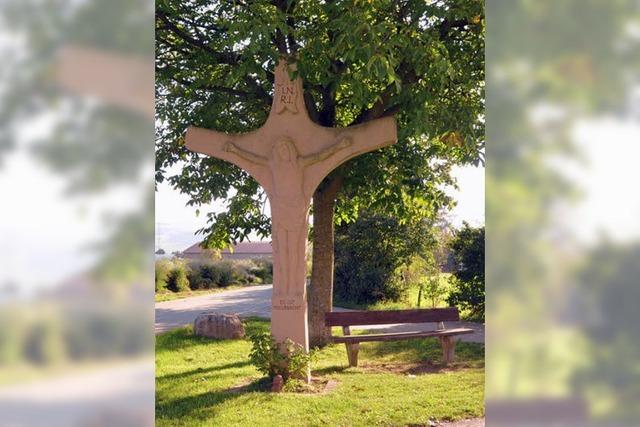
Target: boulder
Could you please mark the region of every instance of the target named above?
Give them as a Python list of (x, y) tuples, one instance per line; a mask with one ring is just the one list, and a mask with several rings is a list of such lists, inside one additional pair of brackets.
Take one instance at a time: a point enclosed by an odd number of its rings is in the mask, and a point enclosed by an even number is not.
[(205, 312), (198, 315), (194, 322), (194, 335), (219, 339), (231, 339), (244, 337), (245, 333), (244, 327), (240, 319), (237, 314), (220, 313), (210, 312)]

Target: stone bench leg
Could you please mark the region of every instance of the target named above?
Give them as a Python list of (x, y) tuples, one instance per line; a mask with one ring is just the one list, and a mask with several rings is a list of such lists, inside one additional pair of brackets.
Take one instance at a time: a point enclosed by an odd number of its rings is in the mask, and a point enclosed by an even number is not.
[(456, 342), (454, 336), (445, 336), (443, 337), (439, 337), (443, 352), (443, 361), (445, 366), (452, 362), (453, 362), (455, 354), (455, 348)]
[[(358, 359), (359, 343), (345, 343), (349, 364), (352, 367), (357, 367)], [(351, 335), (350, 326), (343, 326), (343, 334), (346, 336)]]
[(359, 343), (345, 343), (348, 358), (349, 364), (349, 366), (353, 367), (357, 367), (358, 363), (358, 361)]

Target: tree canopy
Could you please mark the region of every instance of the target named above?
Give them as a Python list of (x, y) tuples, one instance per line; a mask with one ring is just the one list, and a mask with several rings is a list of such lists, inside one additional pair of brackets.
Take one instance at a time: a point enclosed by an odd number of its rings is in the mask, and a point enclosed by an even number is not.
[[(337, 222), (353, 220), (361, 210), (382, 210), (402, 220), (431, 216), (450, 203), (442, 187), (451, 183), (450, 168), (452, 164), (482, 161), (484, 122), (484, 21), (483, 2), (475, 0), (431, 1), (243, 1), (161, 0), (156, 3), (156, 60), (157, 132), (156, 182), (166, 181), (188, 195), (192, 205), (208, 204), (215, 199), (227, 199), (226, 212), (208, 214), (208, 224), (203, 230), (206, 246), (219, 247), (245, 238), (252, 232), (268, 236), (270, 221), (263, 208), (267, 198), (252, 177), (234, 166), (214, 158), (203, 158), (187, 151), (183, 145), (185, 129), (192, 125), (229, 132), (245, 132), (260, 127), (267, 117), (271, 102), (274, 64), (281, 55), (298, 62), (298, 71), (304, 82), (305, 102), (313, 121), (325, 126), (347, 126), (394, 114), (398, 120), (399, 140), (395, 146), (356, 158), (331, 173), (321, 187), (335, 183), (339, 189), (335, 218)], [(173, 165), (183, 165), (179, 174), (170, 173)]]

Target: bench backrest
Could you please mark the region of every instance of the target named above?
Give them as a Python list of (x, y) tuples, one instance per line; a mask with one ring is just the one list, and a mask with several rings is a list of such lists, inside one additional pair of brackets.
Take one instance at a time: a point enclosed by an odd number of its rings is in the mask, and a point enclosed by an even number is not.
[(325, 322), (327, 326), (375, 325), (402, 323), (419, 323), (434, 322), (455, 321), (459, 321), (459, 314), (457, 308), (452, 307), (446, 308), (424, 309), (397, 310), (367, 311), (330, 312), (325, 314)]

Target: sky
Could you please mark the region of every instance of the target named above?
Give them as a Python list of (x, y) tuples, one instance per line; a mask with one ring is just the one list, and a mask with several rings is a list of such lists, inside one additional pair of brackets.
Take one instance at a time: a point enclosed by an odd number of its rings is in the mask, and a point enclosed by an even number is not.
[(67, 194), (68, 178), (52, 172), (33, 156), (28, 148), (19, 148), (4, 159), (0, 172), (0, 191), (3, 201), (0, 205), (0, 261), (0, 286), (6, 283), (15, 283), (22, 287), (33, 288), (51, 286), (90, 267), (95, 261), (98, 251), (94, 248), (108, 235), (110, 228), (105, 222), (105, 216), (121, 214), (135, 210), (140, 205), (135, 200), (143, 200), (138, 191), (123, 187), (93, 196), (85, 195), (74, 197)]
[(576, 150), (582, 154), (583, 160), (561, 159), (553, 165), (573, 184), (579, 196), (574, 202), (561, 205), (556, 211), (556, 218), (560, 227), (574, 237), (578, 243), (589, 246), (597, 244), (603, 237), (619, 243), (628, 243), (640, 240), (640, 169), (639, 165), (640, 151), (640, 109), (637, 118), (633, 117), (625, 119), (610, 117), (594, 120), (584, 120), (576, 125), (573, 131), (573, 139)]
[[(136, 184), (114, 186), (107, 191), (94, 194), (69, 194), (70, 174), (62, 174), (52, 171), (45, 163), (34, 155), (34, 142), (51, 134), (56, 118), (55, 114), (45, 113), (21, 128), (16, 137), (16, 146), (3, 155), (0, 164), (0, 263), (0, 288), (7, 284), (17, 285), (22, 291), (49, 287), (85, 271), (94, 265), (99, 254), (97, 248), (107, 237), (113, 228), (108, 218), (137, 211), (145, 200), (144, 193), (150, 187)], [(152, 162), (149, 167), (140, 168), (153, 178)]]

